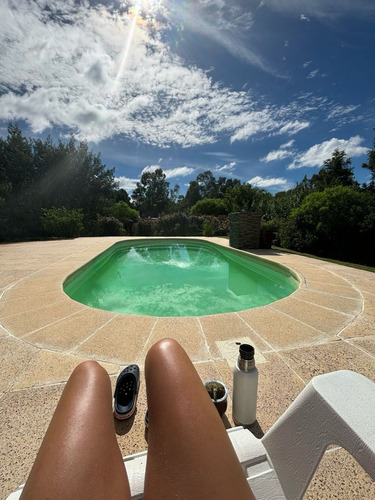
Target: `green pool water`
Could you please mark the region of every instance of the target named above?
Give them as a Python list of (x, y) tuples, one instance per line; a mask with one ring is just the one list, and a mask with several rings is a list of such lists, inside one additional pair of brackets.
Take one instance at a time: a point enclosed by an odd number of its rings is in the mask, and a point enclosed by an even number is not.
[(73, 299), (92, 307), (122, 313), (152, 316), (197, 316), (238, 311), (264, 305), (287, 296), (297, 289), (298, 283), (297, 278), (284, 267), (253, 257), (204, 241), (184, 240), (134, 240), (116, 244), (108, 250), (69, 277), (64, 284), (64, 292)]

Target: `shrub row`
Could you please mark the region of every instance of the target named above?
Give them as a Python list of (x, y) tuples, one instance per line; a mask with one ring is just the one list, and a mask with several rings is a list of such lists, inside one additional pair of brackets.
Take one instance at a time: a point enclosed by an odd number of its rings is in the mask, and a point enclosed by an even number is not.
[(139, 219), (133, 224), (132, 233), (136, 236), (199, 236), (203, 235), (210, 236), (227, 236), (229, 233), (229, 222), (227, 216), (190, 216), (180, 213), (163, 216), (157, 219)]

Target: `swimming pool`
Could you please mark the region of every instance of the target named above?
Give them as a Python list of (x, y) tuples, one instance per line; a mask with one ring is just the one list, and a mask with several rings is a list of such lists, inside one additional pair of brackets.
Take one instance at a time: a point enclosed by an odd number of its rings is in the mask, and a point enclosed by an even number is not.
[(68, 277), (64, 283), (64, 291), (71, 298), (92, 307), (122, 313), (152, 316), (197, 316), (238, 311), (268, 304), (289, 295), (298, 288), (298, 279), (293, 273), (284, 267), (254, 256), (202, 240), (176, 239), (143, 239), (119, 242)]

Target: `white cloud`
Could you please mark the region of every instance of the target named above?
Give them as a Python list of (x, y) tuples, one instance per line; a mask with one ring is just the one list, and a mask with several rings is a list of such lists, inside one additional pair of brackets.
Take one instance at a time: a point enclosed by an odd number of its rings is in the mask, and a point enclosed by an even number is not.
[(252, 185), (253, 187), (268, 188), (275, 186), (276, 187), (282, 187), (287, 188), (288, 184), (288, 183), (287, 179), (283, 178), (274, 178), (268, 177), (264, 178), (259, 176), (255, 176), (247, 182), (247, 183)]
[(193, 173), (195, 170), (194, 168), (183, 166), (185, 167), (178, 167), (171, 169), (165, 169), (163, 168), (159, 165), (149, 165), (151, 166), (146, 166), (142, 171), (141, 175), (146, 172), (154, 172), (158, 169), (162, 169), (167, 179), (175, 177), (182, 177), (187, 176)]
[[(97, 142), (119, 135), (148, 144), (167, 147), (175, 143), (183, 147), (214, 143), (224, 135), (230, 136), (232, 141), (243, 140), (260, 133), (277, 131), (290, 120), (285, 115), (285, 111), (257, 101), (246, 91), (237, 92), (214, 83), (208, 74), (196, 67), (186, 66), (156, 37), (152, 37), (145, 27), (134, 23), (135, 19), (99, 4), (95, 6), (68, 0), (64, 3), (64, 16), (59, 9), (60, 4), (50, 4), (51, 11), (44, 10), (39, 3), (22, 2), (18, 4), (6, 0), (0, 4), (0, 88), (5, 89), (0, 97), (0, 119), (7, 120), (24, 119), (34, 133), (39, 133), (56, 125), (74, 132), (77, 138)], [(238, 23), (246, 23), (245, 19), (236, 18)]]
[(222, 172), (231, 173), (234, 169), (236, 165), (236, 162), (234, 161), (227, 164), (226, 164), (222, 166), (216, 166), (214, 170), (214, 172)]
[(184, 177), (189, 175), (193, 173), (195, 170), (194, 168), (183, 166), (185, 167), (179, 167), (172, 169), (162, 169), (165, 174), (167, 179), (169, 178), (178, 177)]
[(293, 139), (289, 141), (288, 142), (281, 145), (280, 148), (283, 149), (289, 148), (293, 146), (295, 142), (295, 140)]
[(308, 17), (303, 14), (300, 15), (300, 20), (303, 21), (305, 21), (309, 22), (310, 20)]
[(221, 152), (204, 152), (203, 154), (207, 155), (208, 156), (214, 156), (220, 158), (224, 158), (228, 160), (234, 160), (234, 159), (233, 155), (227, 152), (219, 151)]
[(289, 122), (282, 126), (279, 131), (278, 133), (281, 134), (286, 133), (290, 135), (293, 135), (304, 129), (309, 127), (311, 122), (305, 121), (294, 120), (294, 121)]
[(185, 2), (182, 9), (180, 3), (173, 0), (167, 0), (163, 2), (167, 7), (166, 17), (174, 25), (180, 26), (186, 29), (208, 38), (222, 47), (231, 54), (236, 57), (269, 73), (276, 73), (265, 61), (254, 48), (255, 44), (249, 44), (248, 41), (247, 31), (250, 30), (254, 23), (253, 15), (249, 7), (243, 8), (239, 2), (234, 2), (230, 0), (203, 0), (192, 2)]
[(319, 69), (316, 69), (312, 71), (307, 75), (307, 77), (305, 78), (310, 79), (311, 79), (315, 77), (319, 73)]
[(304, 68), (308, 67), (312, 62), (313, 61), (306, 61), (303, 65)]
[(152, 173), (159, 169), (161, 169), (163, 168), (159, 165), (152, 165), (144, 167), (141, 173), (141, 177), (143, 173), (147, 173), (148, 172)]
[(116, 179), (114, 180), (119, 183), (119, 188), (125, 189), (128, 192), (132, 192), (135, 188), (138, 181), (139, 183), (139, 179), (133, 179), (122, 176), (114, 178)]
[[(97, 143), (118, 136), (150, 145), (170, 147), (174, 144), (184, 147), (212, 144), (224, 137), (229, 137), (231, 142), (242, 141), (261, 134), (279, 134), (294, 135), (310, 125), (309, 115), (320, 106), (310, 97), (308, 106), (301, 106), (297, 103), (281, 106), (271, 105), (253, 96), (250, 92), (232, 90), (213, 81), (209, 74), (194, 66), (188, 66), (169, 49), (158, 36), (152, 33), (136, 18), (103, 4), (66, 0), (62, 14), (60, 2), (49, 2), (49, 10), (43, 8), (45, 1), (19, 2), (4, 0), (0, 5), (0, 90), (0, 120), (25, 120), (35, 134), (56, 126), (75, 133), (76, 137)], [(235, 26), (250, 30), (252, 22), (237, 6), (225, 0), (206, 0), (203, 20), (215, 36), (238, 43), (237, 51), (246, 50), (233, 34)], [(232, 26), (224, 34), (216, 29), (220, 20), (209, 14), (209, 9), (212, 5), (224, 16), (226, 9), (230, 10), (229, 20)], [(193, 7), (189, 7), (191, 22), (195, 21)], [(172, 2), (166, 1), (166, 9), (172, 10)]]
[(269, 162), (277, 160), (281, 160), (290, 157), (294, 155), (294, 151), (292, 150), (287, 150), (292, 147), (295, 141), (296, 140), (291, 140), (281, 145), (279, 150), (274, 150), (269, 152), (266, 156), (261, 158), (260, 161), (268, 163)]
[(288, 167), (288, 169), (295, 169), (303, 167), (319, 167), (323, 165), (325, 160), (329, 159), (332, 155), (335, 149), (344, 150), (349, 158), (363, 155), (367, 153), (368, 148), (360, 146), (364, 139), (358, 135), (351, 137), (349, 140), (333, 138), (329, 140), (313, 146), (306, 151), (297, 155), (293, 162)]
[(284, 149), (280, 149), (278, 150), (274, 150), (269, 152), (266, 156), (261, 158), (260, 161), (268, 163), (269, 162), (277, 160), (281, 160), (292, 156), (294, 154), (290, 151), (288, 151)]
[(357, 105), (349, 105), (347, 106), (337, 105), (333, 107), (332, 107), (327, 116), (327, 118), (332, 119), (340, 118), (351, 113), (356, 110), (361, 106)]

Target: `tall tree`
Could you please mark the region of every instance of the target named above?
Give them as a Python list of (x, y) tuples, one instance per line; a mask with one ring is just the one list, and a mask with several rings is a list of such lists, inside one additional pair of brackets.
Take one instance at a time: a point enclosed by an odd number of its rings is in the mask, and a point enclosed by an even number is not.
[(86, 141), (77, 144), (73, 136), (66, 144), (60, 141), (55, 146), (49, 136), (45, 141), (27, 139), (22, 135), (22, 131), (16, 126), (9, 124), (7, 139), (0, 139), (0, 237), (5, 238), (42, 236), (40, 220), (43, 208), (64, 207), (69, 210), (82, 209), (86, 223), (104, 210), (108, 205), (113, 204), (117, 187), (114, 177), (114, 169), (107, 169), (101, 161), (100, 154), (96, 155), (89, 151)]
[(367, 169), (370, 170), (371, 174), (371, 178), (370, 183), (365, 186), (375, 191), (375, 140), (374, 138), (373, 144), (373, 148), (368, 151), (368, 160), (367, 162), (362, 164), (362, 167)]
[(331, 158), (324, 161), (324, 167), (322, 167), (318, 174), (314, 174), (311, 179), (311, 184), (313, 188), (319, 191), (322, 191), (328, 187), (340, 186), (357, 187), (359, 186), (355, 179), (353, 168), (351, 165), (351, 159), (347, 157), (345, 151), (340, 151), (339, 149), (335, 149)]
[(218, 188), (215, 177), (213, 175), (209, 170), (199, 174), (196, 179), (199, 186), (199, 190), (201, 198), (214, 198), (218, 197)]
[(162, 213), (168, 210), (169, 202), (169, 182), (166, 181), (166, 176), (161, 169), (157, 169), (153, 172), (148, 171), (143, 173), (140, 182), (138, 182), (132, 194), (132, 198), (136, 209), (139, 210), (142, 216), (158, 217)]
[(197, 180), (194, 180), (190, 181), (189, 186), (186, 193), (183, 204), (184, 208), (189, 209), (194, 205), (200, 200), (202, 199), (202, 197), (200, 191), (199, 184)]

